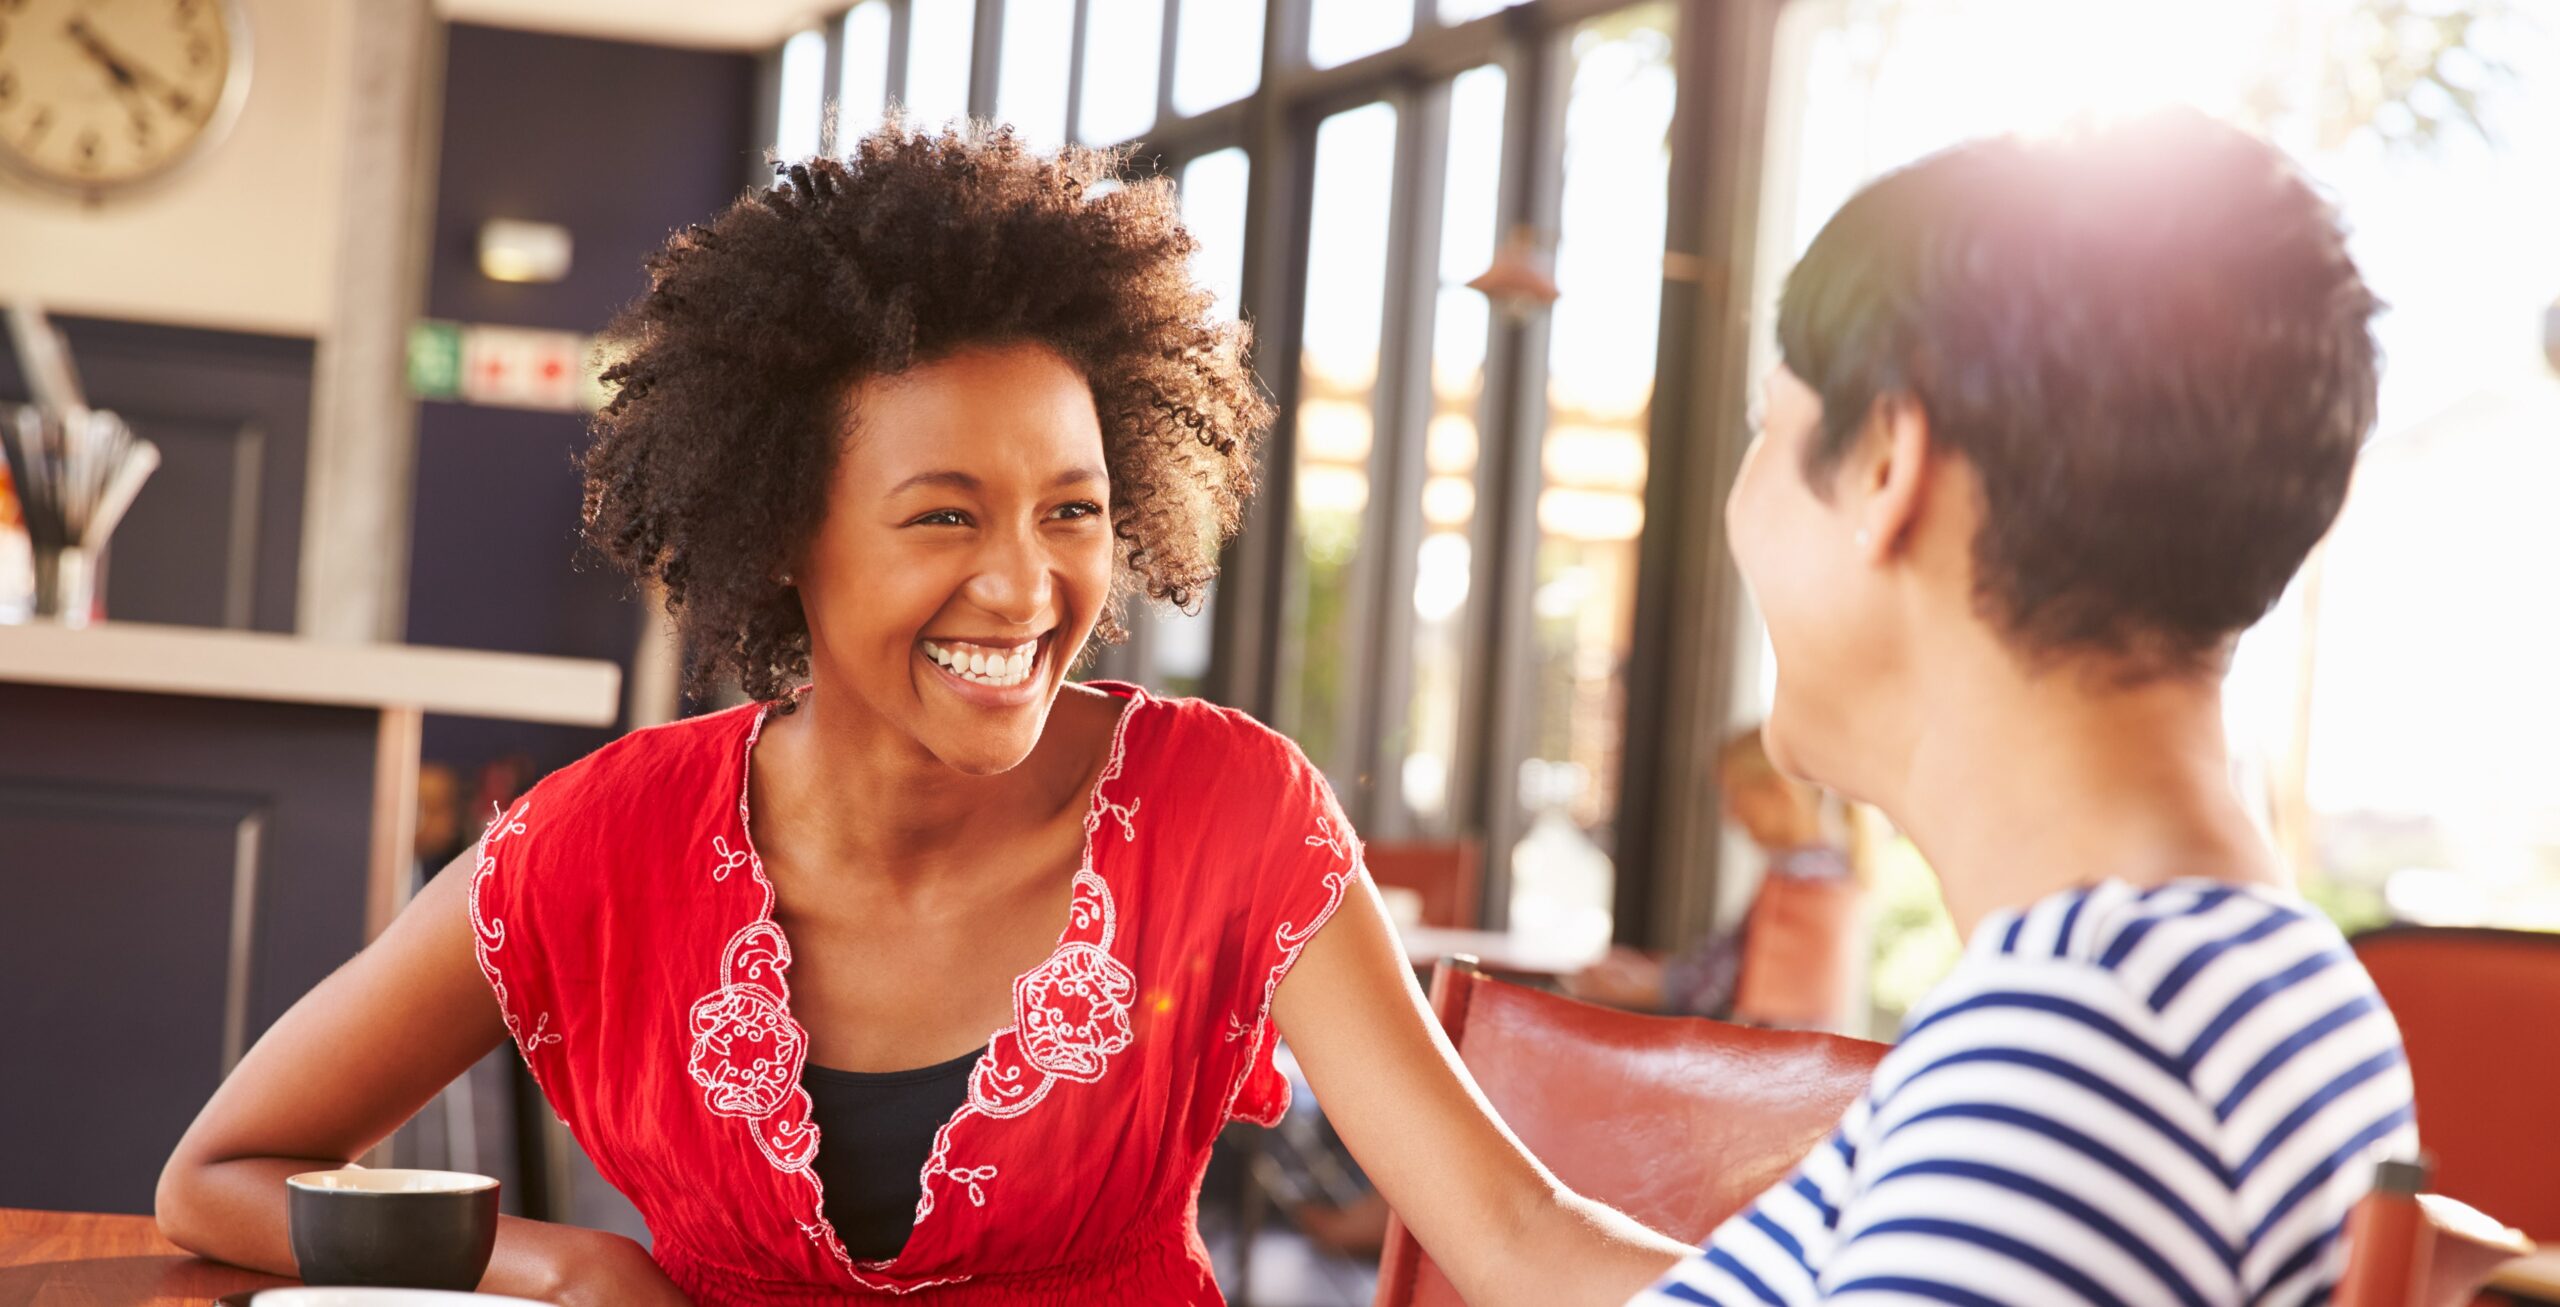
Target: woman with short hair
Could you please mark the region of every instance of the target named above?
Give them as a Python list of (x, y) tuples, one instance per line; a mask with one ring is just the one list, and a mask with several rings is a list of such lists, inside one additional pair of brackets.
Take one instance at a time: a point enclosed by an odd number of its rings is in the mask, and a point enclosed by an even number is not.
[(2338, 511), (2376, 406), (2375, 308), (2329, 207), (2275, 149), (2183, 111), (2046, 141), (1990, 140), (1954, 148), (1873, 182), (1829, 220), (1785, 285), (1764, 423), (1732, 487), (1726, 523), (1737, 560), (1765, 619), (1780, 674), (1764, 738), (1779, 767), (1889, 813), (1934, 868), (1966, 952), (1922, 1003), (1833, 1138), (1642, 1299), (1643, 1303), (2296, 1304), (2324, 1301), (2342, 1268), (2341, 1225), (2381, 1158), (2415, 1150), (2411, 1086), (2396, 1027), (2336, 929), (2304, 902), (2233, 788), (2220, 682), (2238, 634), (2266, 613)]

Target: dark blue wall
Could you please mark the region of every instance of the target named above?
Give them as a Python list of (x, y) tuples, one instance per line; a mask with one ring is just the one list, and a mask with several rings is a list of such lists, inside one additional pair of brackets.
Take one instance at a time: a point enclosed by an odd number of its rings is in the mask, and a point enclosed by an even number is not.
[[(428, 317), (593, 333), (644, 287), (642, 260), (675, 230), (706, 218), (735, 196), (759, 150), (752, 139), (756, 74), (754, 57), (458, 25), (450, 27)], [(629, 667), (642, 619), (625, 579), (579, 549), (577, 459), (586, 442), (584, 415), (429, 402), (421, 408), (407, 639), (414, 643), (606, 659)], [(522, 751), (544, 772), (603, 744), (614, 732), (431, 717), (426, 728), (425, 756), (471, 773), (491, 758)], [(573, 270), (558, 284), (526, 285), (491, 282), (477, 270), (476, 233), (493, 216), (560, 223), (574, 234)]]

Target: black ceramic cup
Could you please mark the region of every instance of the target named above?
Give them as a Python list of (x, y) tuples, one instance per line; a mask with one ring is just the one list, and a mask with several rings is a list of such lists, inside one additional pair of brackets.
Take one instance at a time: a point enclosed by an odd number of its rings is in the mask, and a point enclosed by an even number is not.
[(477, 1286), (490, 1260), (498, 1223), (499, 1181), (485, 1176), (449, 1171), (350, 1168), (299, 1174), (288, 1178), (291, 1241), (304, 1283), (317, 1286), (372, 1286), (469, 1291)]

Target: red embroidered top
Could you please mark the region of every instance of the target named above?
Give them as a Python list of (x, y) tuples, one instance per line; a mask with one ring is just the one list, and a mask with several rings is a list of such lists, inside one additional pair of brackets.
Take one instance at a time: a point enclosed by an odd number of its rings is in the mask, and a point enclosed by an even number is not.
[(766, 714), (754, 705), (637, 732), (548, 777), (493, 823), (481, 841), (470, 899), (478, 957), (511, 1033), (552, 1104), (601, 1171), (647, 1218), (657, 1262), (697, 1304), (833, 1304), (922, 1291), (931, 1303), (1221, 1302), (1195, 1224), (1196, 1195), (1213, 1137), (1230, 1118), (1276, 1123), (1288, 1096), (1271, 1060), (1269, 1006), (1281, 978), (1358, 874), (1359, 850), (1324, 781), (1291, 743), (1237, 712), (1102, 682), (1126, 704), (1093, 796), (1068, 925), (1048, 959), (1014, 981), (1012, 1026), (997, 1031), (971, 1074), (968, 1099), (935, 1135), (908, 1244), (889, 1261), (854, 1262), (824, 1219), (809, 1101), (800, 1084), (809, 1040), (789, 1010), (790, 943), (771, 917), (774, 896), (748, 834), (747, 758)]

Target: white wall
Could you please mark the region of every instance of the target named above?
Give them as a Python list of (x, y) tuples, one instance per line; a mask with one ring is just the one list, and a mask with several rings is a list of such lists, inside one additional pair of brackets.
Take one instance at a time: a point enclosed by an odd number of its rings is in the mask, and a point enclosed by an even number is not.
[(328, 316), (341, 187), (337, 176), (349, 88), (345, 71), (346, 0), (245, 0), (252, 50), (250, 93), (229, 136), (179, 172), (141, 193), (93, 206), (0, 176), (0, 299), (31, 295), (52, 310), (86, 315), (309, 336), (319, 335)]

